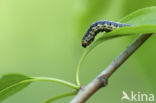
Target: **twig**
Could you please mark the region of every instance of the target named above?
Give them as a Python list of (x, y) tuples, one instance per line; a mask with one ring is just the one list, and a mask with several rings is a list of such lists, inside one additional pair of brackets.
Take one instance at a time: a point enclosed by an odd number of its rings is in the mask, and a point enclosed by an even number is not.
[(88, 97), (90, 97), (98, 90), (103, 87), (107, 85), (108, 79), (119, 67), (122, 64), (139, 48), (152, 34), (142, 34), (127, 48), (126, 49), (126, 50), (121, 53), (120, 56), (115, 59), (104, 71), (100, 74), (91, 82), (86, 86), (82, 87), (81, 88), (78, 93), (73, 99), (70, 103), (86, 103), (84, 102), (90, 98)]

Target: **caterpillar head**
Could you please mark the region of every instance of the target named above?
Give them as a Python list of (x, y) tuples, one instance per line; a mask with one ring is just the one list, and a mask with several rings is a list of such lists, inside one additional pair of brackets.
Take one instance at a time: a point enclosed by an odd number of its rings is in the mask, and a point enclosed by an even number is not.
[(93, 40), (94, 40), (94, 36), (89, 34), (85, 36), (82, 40), (82, 45), (85, 49), (88, 45), (90, 45)]
[(90, 45), (92, 41), (93, 41), (97, 30), (96, 26), (91, 26), (88, 30), (86, 34), (84, 36), (82, 40), (82, 45), (85, 49), (88, 45)]
[(82, 46), (85, 48), (89, 45), (87, 41), (85, 40), (83, 41), (82, 42)]

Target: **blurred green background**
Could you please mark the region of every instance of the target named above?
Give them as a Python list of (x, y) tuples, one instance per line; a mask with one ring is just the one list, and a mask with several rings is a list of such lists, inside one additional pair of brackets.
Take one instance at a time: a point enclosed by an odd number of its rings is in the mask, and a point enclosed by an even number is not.
[[(128, 14), (138, 9), (156, 5), (156, 0), (39, 0), (0, 0), (0, 71), (0, 75), (11, 73), (20, 73), (32, 76), (51, 76), (73, 82), (75, 82), (75, 68), (80, 57), (84, 50), (81, 46), (81, 39), (90, 24), (98, 20), (108, 20), (117, 21)], [(156, 55), (156, 50), (155, 45), (156, 41), (156, 37), (154, 34), (135, 54), (130, 57), (110, 79), (107, 87), (102, 89), (89, 99), (87, 103), (121, 103), (122, 91), (124, 90), (128, 92), (133, 91), (144, 93), (156, 93)], [(97, 75), (137, 37), (135, 36), (131, 37), (127, 37), (115, 39), (105, 42), (90, 53), (81, 67), (80, 78), (81, 82), (85, 85), (93, 79)], [(15, 95), (4, 101), (4, 103), (40, 103), (44, 100), (52, 96), (72, 90), (73, 89), (54, 83), (38, 82), (30, 85), (30, 86), (19, 92)], [(74, 97), (68, 97), (57, 101), (54, 103), (67, 103)]]

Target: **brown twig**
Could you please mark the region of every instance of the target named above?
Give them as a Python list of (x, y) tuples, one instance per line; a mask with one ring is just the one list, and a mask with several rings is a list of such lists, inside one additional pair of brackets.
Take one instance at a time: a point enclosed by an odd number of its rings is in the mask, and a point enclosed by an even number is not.
[(107, 85), (108, 79), (119, 67), (122, 64), (139, 48), (152, 34), (142, 34), (127, 48), (126, 49), (126, 50), (121, 53), (120, 56), (115, 59), (104, 71), (100, 74), (91, 82), (86, 86), (82, 87), (81, 88), (78, 93), (73, 99), (70, 103), (86, 103), (84, 102), (90, 98), (88, 97), (90, 97), (98, 90), (103, 87)]

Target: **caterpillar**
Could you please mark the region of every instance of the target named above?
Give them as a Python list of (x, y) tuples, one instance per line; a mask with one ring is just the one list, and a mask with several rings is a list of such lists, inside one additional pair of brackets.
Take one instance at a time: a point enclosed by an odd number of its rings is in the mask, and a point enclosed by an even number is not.
[(130, 24), (120, 23), (115, 22), (111, 21), (104, 20), (102, 21), (98, 21), (92, 24), (89, 28), (84, 36), (83, 35), (82, 42), (82, 46), (85, 48), (92, 43), (96, 35), (100, 32), (109, 32), (113, 30), (118, 28), (128, 26), (132, 26)]

